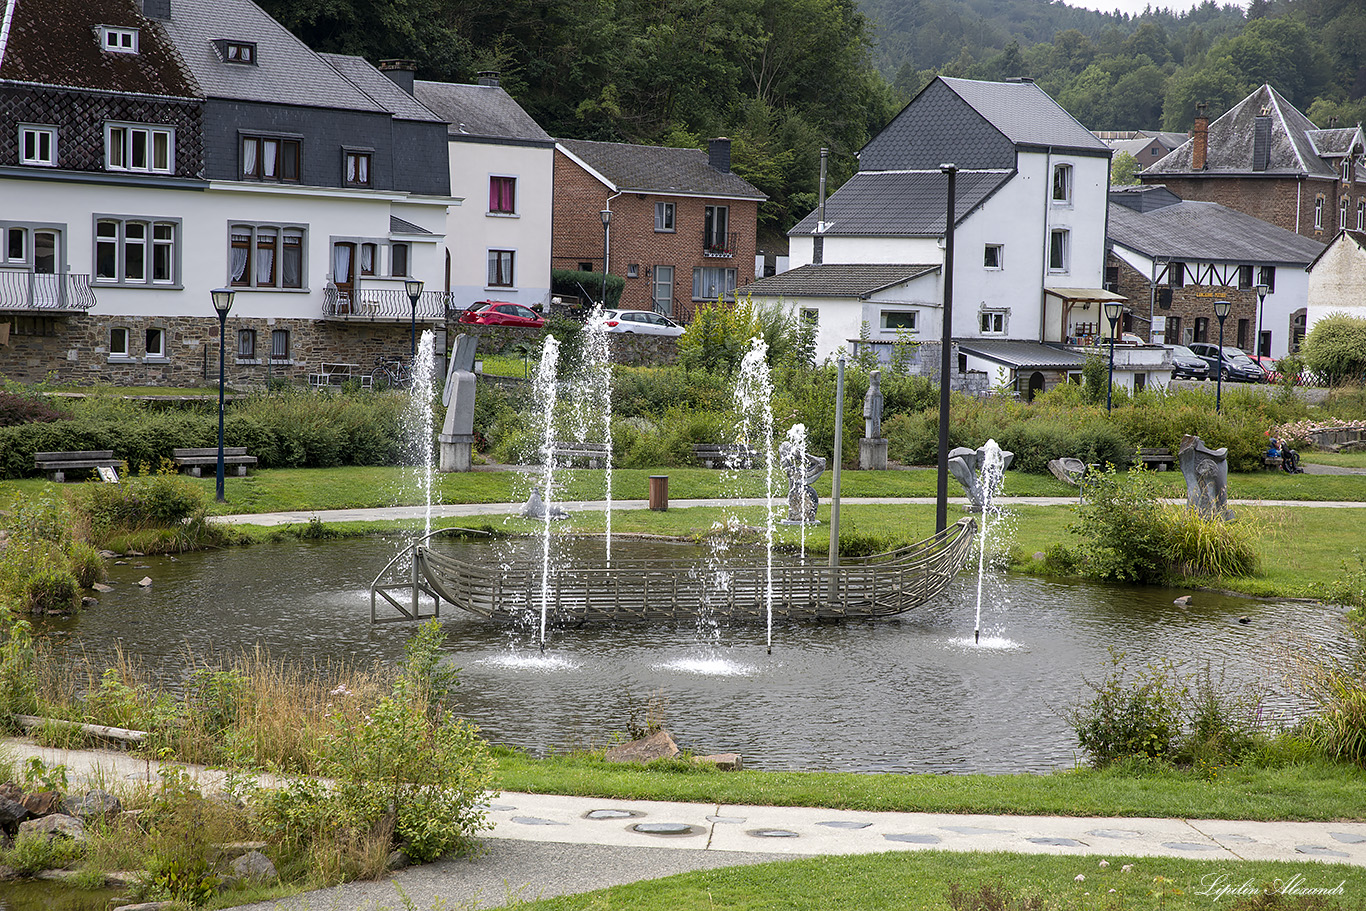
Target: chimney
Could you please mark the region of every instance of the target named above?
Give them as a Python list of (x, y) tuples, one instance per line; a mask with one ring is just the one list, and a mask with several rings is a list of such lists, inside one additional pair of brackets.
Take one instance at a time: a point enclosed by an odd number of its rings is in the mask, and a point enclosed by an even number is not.
[(478, 80), (478, 85), (489, 87), (500, 87), (500, 71), (482, 71), (477, 74)]
[(708, 140), (708, 162), (711, 167), (723, 173), (729, 173), (731, 169), (731, 140), (724, 137)]
[(816, 229), (816, 235), (813, 241), (813, 264), (819, 265), (823, 263), (823, 236), (826, 229), (825, 216), (825, 203), (828, 149), (823, 147), (820, 150), (820, 165), (818, 191), (818, 219)]
[(1339, 120), (1337, 116), (1331, 116), (1328, 118), (1327, 129), (1336, 129), (1338, 126)]
[(171, 0), (142, 0), (142, 11), (144, 16), (152, 19), (167, 20), (171, 20)]
[(1260, 115), (1255, 118), (1254, 125), (1252, 170), (1257, 171), (1265, 171), (1269, 163), (1271, 136), (1271, 117), (1264, 115)]
[(403, 59), (387, 59), (380, 61), (379, 70), (398, 86), (410, 95), (414, 94), (414, 86), (416, 67), (416, 61)]
[(1191, 166), (1192, 170), (1202, 171), (1207, 168), (1208, 136), (1208, 128), (1207, 103), (1201, 102), (1196, 104), (1196, 113), (1192, 130), (1192, 138), (1193, 142)]

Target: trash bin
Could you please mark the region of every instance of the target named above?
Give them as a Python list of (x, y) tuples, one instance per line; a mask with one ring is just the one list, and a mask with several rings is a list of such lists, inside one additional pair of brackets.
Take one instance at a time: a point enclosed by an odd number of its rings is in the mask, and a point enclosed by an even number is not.
[(668, 476), (649, 476), (649, 510), (664, 511), (668, 509)]

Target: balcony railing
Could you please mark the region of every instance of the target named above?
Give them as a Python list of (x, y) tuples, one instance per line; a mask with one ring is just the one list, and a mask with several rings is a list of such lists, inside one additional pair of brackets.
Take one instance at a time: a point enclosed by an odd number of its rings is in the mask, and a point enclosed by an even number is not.
[(736, 256), (738, 233), (734, 232), (725, 234), (719, 234), (712, 232), (704, 232), (702, 241), (703, 249), (703, 255), (707, 257), (721, 257), (728, 258)]
[(90, 276), (86, 274), (40, 274), (26, 271), (0, 270), (0, 310), (11, 311), (71, 312), (88, 310), (96, 305), (96, 296), (90, 285)]
[[(409, 320), (414, 315), (411, 300), (403, 289), (374, 289), (364, 288), (345, 291), (329, 285), (324, 290), (323, 316), (368, 321)], [(441, 321), (447, 319), (447, 309), (453, 306), (453, 296), (450, 292), (424, 290), (417, 300), (416, 318), (421, 321)]]

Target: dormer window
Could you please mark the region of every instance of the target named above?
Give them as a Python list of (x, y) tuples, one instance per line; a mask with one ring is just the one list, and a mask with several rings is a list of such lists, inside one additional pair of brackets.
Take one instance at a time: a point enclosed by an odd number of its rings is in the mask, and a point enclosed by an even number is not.
[(102, 25), (98, 27), (99, 38), (102, 49), (108, 52), (138, 54), (138, 29)]
[(217, 39), (212, 42), (222, 60), (227, 63), (250, 65), (257, 65), (257, 45), (253, 42), (224, 39)]

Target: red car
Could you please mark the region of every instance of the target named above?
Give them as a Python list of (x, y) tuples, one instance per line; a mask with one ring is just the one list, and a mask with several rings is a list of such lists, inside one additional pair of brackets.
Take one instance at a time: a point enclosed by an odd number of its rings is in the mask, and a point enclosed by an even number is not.
[(476, 303), (460, 315), (459, 322), (469, 324), (516, 326), (530, 328), (542, 328), (545, 320), (534, 311), (525, 306), (511, 302), (485, 301)]

